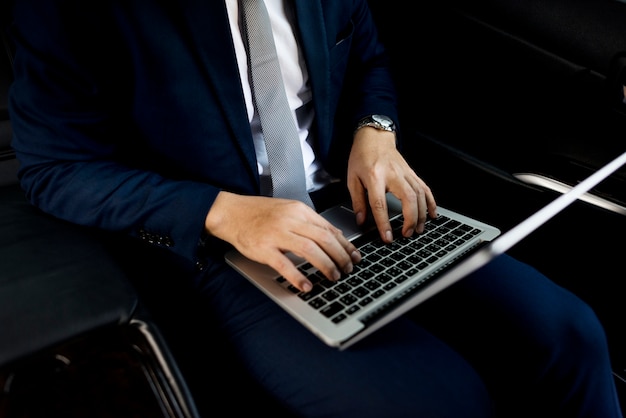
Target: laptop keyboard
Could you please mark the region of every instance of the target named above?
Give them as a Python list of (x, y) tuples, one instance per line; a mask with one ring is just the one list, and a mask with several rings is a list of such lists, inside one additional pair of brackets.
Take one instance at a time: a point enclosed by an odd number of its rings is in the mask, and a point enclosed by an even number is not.
[[(313, 289), (305, 294), (281, 277), (277, 279), (282, 285), (305, 301), (334, 323), (339, 323), (362, 309), (440, 259), (448, 253), (482, 232), (482, 230), (442, 215), (434, 219), (429, 219), (426, 223), (424, 232), (408, 238), (401, 236), (402, 216), (391, 221), (395, 239), (389, 244), (383, 242), (377, 235), (377, 231), (372, 231), (372, 235), (367, 234), (354, 241), (362, 256), (361, 262), (355, 265), (352, 273), (343, 275), (336, 283), (331, 281), (308, 262), (299, 267), (302, 272), (313, 284)], [(429, 274), (412, 286), (418, 286), (426, 282), (433, 275)]]

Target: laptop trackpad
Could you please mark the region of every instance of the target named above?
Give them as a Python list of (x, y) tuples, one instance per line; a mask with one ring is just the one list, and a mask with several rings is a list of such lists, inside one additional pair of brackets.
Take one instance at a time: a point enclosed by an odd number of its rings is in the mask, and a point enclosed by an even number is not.
[(330, 208), (320, 214), (331, 223), (342, 231), (345, 237), (349, 239), (361, 234), (365, 229), (357, 225), (354, 212), (349, 208), (342, 205), (338, 205)]
[[(368, 217), (364, 225), (360, 226), (356, 225), (356, 218), (354, 213), (349, 205), (337, 205), (321, 213), (322, 216), (338, 228), (342, 230), (343, 234), (350, 240), (362, 234), (375, 228), (375, 223), (371, 215), (371, 211), (368, 212)], [(386, 193), (389, 217), (393, 218), (402, 212), (401, 202), (394, 196), (390, 193)]]

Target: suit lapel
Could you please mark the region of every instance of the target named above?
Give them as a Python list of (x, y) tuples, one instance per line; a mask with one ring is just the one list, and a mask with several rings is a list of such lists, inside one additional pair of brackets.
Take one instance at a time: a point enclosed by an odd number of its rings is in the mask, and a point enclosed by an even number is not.
[[(300, 41), (302, 45), (313, 92), (313, 97), (329, 97), (330, 79), (327, 73), (329, 58), (326, 43), (327, 38), (324, 27), (324, 18), (320, 0), (293, 0), (297, 21)], [(325, 155), (328, 151), (331, 125), (328, 100), (313, 100), (316, 114), (316, 124), (318, 136), (317, 146), (320, 147), (321, 154)]]
[[(199, 59), (206, 71), (210, 84), (215, 91), (218, 97), (222, 98), (224, 116), (227, 121), (247, 160), (251, 174), (258, 180), (255, 151), (247, 121), (243, 95), (239, 81), (237, 64), (231, 38), (226, 6), (224, 0), (179, 0), (184, 18), (188, 25), (192, 40), (196, 45)], [(320, 0), (291, 0), (295, 5), (295, 12), (297, 17), (298, 33), (303, 49), (314, 97), (329, 97), (330, 80), (327, 72), (329, 59), (324, 26), (324, 18)], [(327, 100), (314, 100), (318, 139), (317, 144), (323, 156), (328, 152), (331, 122)]]
[(220, 98), (224, 116), (230, 126), (234, 138), (239, 143), (254, 178), (258, 180), (255, 151), (248, 123), (243, 94), (241, 89), (234, 49), (232, 43), (228, 18), (224, 0), (180, 0), (181, 9), (191, 34), (190, 39), (195, 43), (199, 59), (205, 70), (211, 87), (215, 90), (216, 96)]

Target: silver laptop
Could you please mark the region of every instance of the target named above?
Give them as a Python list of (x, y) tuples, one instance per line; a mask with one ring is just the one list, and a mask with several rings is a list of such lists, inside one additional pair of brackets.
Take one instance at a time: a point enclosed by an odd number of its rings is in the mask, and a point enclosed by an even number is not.
[[(583, 195), (626, 162), (626, 152), (504, 234), (495, 227), (438, 206), (438, 218), (429, 220), (424, 233), (408, 238), (401, 237), (398, 232), (392, 244), (382, 244), (373, 225), (361, 229), (355, 224), (353, 212), (346, 206), (336, 206), (321, 214), (339, 228), (361, 251), (363, 259), (350, 274), (335, 282), (328, 281), (307, 262), (291, 254), (290, 258), (314, 284), (314, 289), (307, 293), (300, 292), (268, 266), (249, 260), (235, 250), (228, 252), (225, 257), (228, 263), (328, 345), (343, 350), (489, 262), (512, 247), (562, 210)], [(400, 227), (402, 219), (400, 202), (388, 194), (391, 224)]]

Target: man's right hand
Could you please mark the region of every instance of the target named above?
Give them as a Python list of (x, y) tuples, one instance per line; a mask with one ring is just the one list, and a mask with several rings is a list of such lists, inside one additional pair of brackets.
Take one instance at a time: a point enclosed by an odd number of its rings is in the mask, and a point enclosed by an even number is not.
[(205, 228), (209, 234), (228, 242), (249, 259), (268, 265), (274, 269), (292, 284), (302, 291), (310, 291), (312, 283), (300, 272), (286, 255), (287, 251), (305, 259), (322, 272), (329, 280), (337, 280), (342, 274), (352, 272), (353, 264), (359, 262), (361, 257), (356, 247), (344, 237), (341, 231), (336, 228), (307, 205), (299, 201), (259, 196), (245, 196), (221, 191), (206, 217)]

